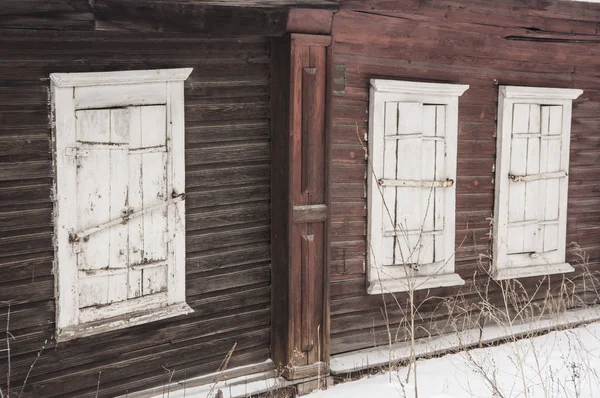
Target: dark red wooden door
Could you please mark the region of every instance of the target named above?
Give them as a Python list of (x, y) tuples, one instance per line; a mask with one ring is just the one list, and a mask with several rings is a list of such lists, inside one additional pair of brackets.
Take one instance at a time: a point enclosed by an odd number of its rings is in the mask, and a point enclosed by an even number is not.
[(318, 36), (293, 35), (291, 45), (291, 88), (290, 193), (292, 205), (291, 250), (291, 279), (290, 288), (293, 292), (292, 310), (294, 322), (294, 351), (303, 353), (293, 360), (296, 365), (310, 365), (320, 361), (323, 324), (323, 291), (325, 248), (325, 223), (327, 219), (325, 153), (325, 122), (326, 66), (328, 37)]
[(287, 378), (294, 379), (325, 373), (329, 350), (328, 285), (326, 232), (328, 219), (327, 164), (326, 116), (331, 37), (327, 36), (294, 34), (272, 41), (271, 98), (272, 156), (271, 202), (272, 210), (272, 233), (271, 237), (272, 263), (272, 357)]

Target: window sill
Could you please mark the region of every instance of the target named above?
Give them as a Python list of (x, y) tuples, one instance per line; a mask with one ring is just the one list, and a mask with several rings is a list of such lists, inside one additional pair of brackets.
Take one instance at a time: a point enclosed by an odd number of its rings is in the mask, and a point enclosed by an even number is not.
[(496, 269), (493, 276), (495, 280), (504, 280), (521, 278), (537, 276), (541, 276), (564, 273), (573, 272), (574, 268), (568, 263), (558, 263), (554, 264), (548, 264), (511, 268)]
[(385, 293), (402, 292), (406, 292), (412, 290), (420, 290), (463, 285), (465, 282), (458, 274), (454, 273), (446, 274), (430, 276), (420, 276), (412, 278), (402, 278), (377, 281), (371, 281), (367, 291), (368, 294), (372, 295)]
[(123, 315), (92, 322), (66, 327), (58, 330), (56, 339), (58, 343), (78, 338), (90, 336), (156, 321), (187, 314), (194, 311), (187, 303), (179, 303), (150, 310), (134, 312)]

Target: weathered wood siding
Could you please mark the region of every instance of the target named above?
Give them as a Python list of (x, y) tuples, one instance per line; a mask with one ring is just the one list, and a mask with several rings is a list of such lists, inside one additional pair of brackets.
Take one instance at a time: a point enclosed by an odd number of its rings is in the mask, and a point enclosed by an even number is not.
[[(270, 295), (270, 216), (269, 43), (266, 38), (211, 39), (154, 34), (12, 31), (0, 33), (0, 331), (0, 386), (5, 390), (8, 367), (4, 334), (10, 309), (11, 387), (19, 390), (37, 354), (41, 353), (28, 378), (25, 393), (37, 397), (95, 396), (98, 380), (100, 396), (110, 396), (175, 380), (181, 380), (216, 371), (229, 350), (238, 343), (228, 367), (264, 361), (269, 357)], [(53, 338), (55, 318), (52, 225), (52, 176), (49, 93), (49, 73), (164, 68), (193, 67), (194, 71), (185, 84), (186, 152), (187, 302), (195, 310), (194, 314), (55, 345)]]
[[(412, 0), (346, 0), (333, 20), (334, 62), (347, 66), (347, 86), (344, 94), (333, 96), (331, 183), (331, 346), (331, 354), (388, 343), (385, 313), (387, 309), (393, 340), (407, 339), (402, 309), (407, 312), (407, 294), (385, 297), (388, 308), (384, 308), (382, 296), (367, 296), (365, 284), (367, 200), (365, 182), (367, 167), (363, 140), (367, 132), (369, 79), (377, 78), (469, 84), (470, 88), (459, 100), (459, 116), (456, 227), (456, 270), (468, 283), (461, 289), (466, 301), (478, 300), (472, 279), (476, 270), (481, 276), (488, 267), (490, 252), (490, 224), (494, 207), (494, 168), (496, 152), (496, 120), (498, 84), (575, 88), (584, 89), (584, 94), (574, 102), (571, 145), (567, 242), (577, 242), (589, 255), (592, 269), (600, 264), (600, 133), (600, 37), (598, 33), (599, 5), (557, 1), (522, 2), (515, 0), (500, 3), (481, 0), (447, 0), (427, 2)], [(416, 292), (415, 302), (420, 303), (416, 337), (438, 332), (447, 322), (447, 311), (434, 296), (451, 297), (457, 295), (458, 287)], [(567, 260), (576, 265), (574, 250), (570, 246)], [(489, 293), (492, 301), (499, 295), (493, 283)], [(535, 286), (539, 278), (522, 280), (529, 287)], [(551, 280), (560, 283), (560, 274)]]

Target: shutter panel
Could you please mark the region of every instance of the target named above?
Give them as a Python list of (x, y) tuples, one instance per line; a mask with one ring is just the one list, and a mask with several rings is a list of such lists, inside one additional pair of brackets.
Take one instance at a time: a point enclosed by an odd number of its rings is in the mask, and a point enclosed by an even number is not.
[[(132, 142), (130, 156), (132, 163), (140, 167), (141, 178), (135, 182), (142, 194), (141, 205), (136, 210), (150, 207), (168, 200), (167, 195), (167, 164), (166, 141), (166, 106), (146, 106), (138, 108), (134, 111), (140, 118), (139, 129), (136, 133), (136, 142)], [(137, 233), (141, 232), (141, 242), (137, 241), (138, 249), (142, 253), (141, 257), (130, 263), (132, 270), (132, 278), (140, 290), (136, 291), (137, 295), (145, 296), (166, 290), (167, 266), (167, 205), (139, 217)], [(136, 200), (140, 203), (140, 197)]]
[(441, 183), (445, 181), (445, 106), (424, 104), (413, 102), (387, 102), (385, 109), (385, 124), (383, 177), (380, 181), (384, 195), (383, 226), (383, 235), (384, 265), (424, 265), (444, 260), (443, 239), (444, 217), (444, 190), (446, 185)]
[[(86, 152), (77, 156), (77, 209), (79, 230), (85, 230), (119, 217), (126, 208), (127, 194), (127, 179), (123, 177), (123, 169), (127, 170), (127, 146), (121, 145), (122, 141), (113, 131), (111, 120), (115, 116), (111, 110), (84, 110), (76, 112), (78, 144), (85, 146)], [(127, 257), (126, 252), (127, 230), (125, 225), (117, 225), (97, 232), (79, 243), (78, 263), (79, 275), (79, 307), (84, 308), (97, 305), (105, 305), (127, 299)]]
[[(552, 173), (561, 171), (562, 131), (563, 120), (562, 119), (563, 111), (562, 106), (542, 106), (541, 111), (542, 127), (540, 163), (540, 173)], [(539, 206), (540, 216), (540, 243), (539, 252), (546, 252), (558, 249), (560, 192), (560, 178), (540, 180), (540, 193), (544, 200)]]
[[(78, 123), (77, 182), (78, 197), (79, 231), (84, 231), (118, 219), (126, 214), (136, 213), (167, 201), (166, 106), (160, 105), (110, 109), (83, 110), (76, 113)], [(121, 223), (100, 229), (82, 239), (78, 244), (79, 288), (79, 307), (83, 308), (113, 303), (167, 291), (168, 251), (167, 204)]]
[(566, 171), (561, 171), (562, 115), (562, 105), (541, 106), (536, 104), (515, 104), (513, 108), (513, 119), (511, 145), (508, 220), (508, 254), (528, 253), (533, 257), (537, 254), (558, 249), (559, 215), (560, 179), (566, 177)]

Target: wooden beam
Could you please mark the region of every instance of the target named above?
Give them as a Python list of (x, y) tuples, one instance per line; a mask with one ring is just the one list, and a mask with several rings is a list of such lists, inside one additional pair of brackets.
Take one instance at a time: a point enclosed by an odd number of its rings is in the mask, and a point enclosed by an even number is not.
[[(159, 2), (174, 5), (189, 5), (210, 7), (215, 6), (253, 8), (288, 8), (292, 7), (328, 9), (335, 10), (339, 8), (340, 0), (154, 0), (154, 2)], [(147, 2), (143, 0), (128, 0), (141, 6)]]
[(292, 8), (289, 12), (287, 23), (287, 32), (292, 33), (320, 34), (324, 35), (328, 35), (331, 33), (332, 21), (335, 10), (327, 9)]
[(150, 0), (146, 1), (132, 0), (96, 0), (94, 9), (97, 20), (97, 30), (111, 30), (153, 32), (169, 32), (209, 34), (217, 36), (257, 35), (270, 36), (279, 36), (285, 33), (288, 11), (284, 8), (261, 8), (221, 6), (207, 6), (203, 3), (195, 1), (182, 1), (166, 2), (162, 0)]
[(66, 30), (94, 30), (94, 16), (91, 8), (86, 0), (3, 0), (0, 10), (0, 29), (43, 29)]

